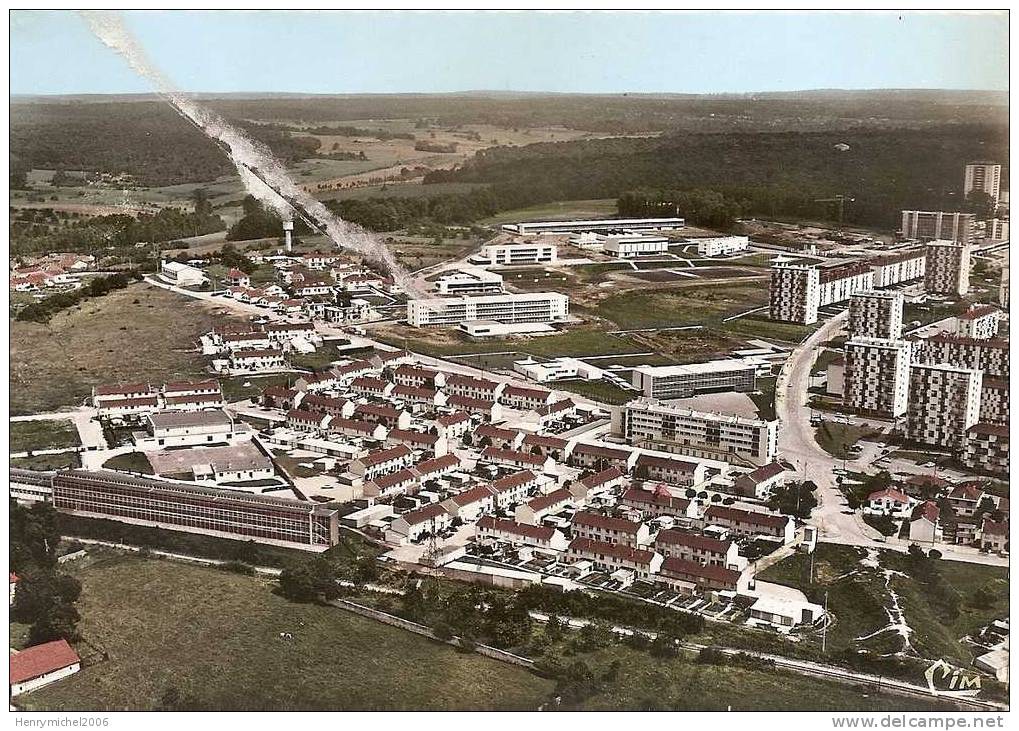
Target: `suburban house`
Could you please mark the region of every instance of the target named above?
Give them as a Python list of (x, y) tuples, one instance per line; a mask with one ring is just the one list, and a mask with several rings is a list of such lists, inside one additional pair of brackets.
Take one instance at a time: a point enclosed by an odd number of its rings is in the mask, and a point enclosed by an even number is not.
[(689, 517), (695, 517), (694, 507), (691, 501), (685, 498), (673, 496), (664, 486), (660, 486), (654, 490), (646, 490), (639, 488), (631, 488), (625, 491), (621, 497), (621, 504), (639, 511), (646, 517), (676, 516)]
[(702, 482), (705, 478), (705, 466), (701, 463), (688, 461), (675, 458), (665, 457), (648, 454), (641, 454), (635, 463), (634, 474), (640, 479), (658, 481), (679, 485), (690, 486)]
[(655, 540), (655, 549), (665, 557), (676, 557), (689, 561), (712, 565), (738, 570), (740, 563), (737, 544), (729, 540), (721, 540), (696, 533), (674, 529), (660, 531)]
[(387, 441), (406, 445), (414, 449), (420, 449), (428, 451), (439, 457), (448, 453), (448, 443), (446, 438), (435, 434), (405, 429), (400, 429), (392, 429), (387, 436)]
[(443, 506), (437, 503), (433, 503), (403, 514), (391, 523), (386, 534), (386, 540), (391, 543), (400, 544), (416, 540), (426, 533), (434, 533), (444, 530), (449, 527), (452, 517)]
[(412, 451), (403, 444), (392, 448), (376, 450), (350, 463), (349, 470), (354, 474), (363, 478), (367, 481), (374, 480), (380, 475), (401, 470), (411, 465)]
[(935, 501), (926, 501), (915, 506), (910, 519), (909, 530), (909, 540), (922, 543), (933, 543), (940, 540), (942, 536), (940, 521), (940, 509)]
[(788, 516), (746, 511), (716, 505), (712, 505), (705, 510), (703, 521), (705, 525), (717, 525), (728, 529), (740, 535), (755, 536), (761, 535), (781, 539), (783, 543), (791, 543), (794, 537), (794, 520)]
[(533, 525), (520, 523), (507, 519), (500, 519), (489, 516), (483, 516), (476, 525), (476, 539), (494, 539), (509, 543), (515, 546), (520, 545), (529, 546), (554, 552), (562, 552), (568, 548), (569, 542), (562, 532), (551, 527)]
[(556, 463), (551, 457), (545, 457), (528, 452), (508, 449), (500, 449), (493, 446), (485, 448), (481, 454), (481, 459), (488, 462), (515, 467), (522, 469), (531, 469), (540, 472), (549, 472), (553, 470)]
[(337, 417), (330, 417), (328, 432), (343, 434), (349, 436), (370, 439), (377, 441), (385, 441), (389, 432), (383, 425), (360, 420)]
[(649, 580), (660, 570), (663, 560), (662, 556), (650, 550), (637, 548), (623, 544), (602, 542), (585, 538), (574, 538), (568, 546), (568, 555), (574, 562), (590, 561), (597, 570), (612, 572), (622, 569), (630, 571), (639, 579)]
[(533, 525), (539, 524), (544, 517), (556, 514), (568, 506), (580, 504), (570, 490), (563, 488), (547, 494), (536, 497), (524, 504), (517, 507), (515, 511), (515, 518), (517, 522)]
[(734, 493), (746, 497), (764, 500), (777, 488), (784, 484), (786, 473), (785, 468), (777, 462), (772, 462), (761, 466), (744, 475), (737, 477), (733, 483)]
[(445, 414), (436, 418), (434, 423), (441, 434), (442, 434), (449, 440), (458, 440), (464, 436), (469, 430), (471, 426), (471, 418), (469, 414), (461, 411)]
[(495, 506), (495, 493), (488, 485), (479, 485), (451, 497), (440, 504), (453, 516), (465, 522), (475, 522), (481, 514), (492, 511)]
[(385, 498), (409, 492), (409, 488), (418, 482), (418, 476), (410, 469), (405, 468), (398, 471), (380, 475), (364, 485), (363, 492), (365, 497), (374, 499)]
[(552, 392), (541, 389), (534, 389), (509, 385), (503, 390), (499, 400), (502, 404), (513, 409), (527, 411), (534, 410), (547, 405), (552, 401), (553, 396)]
[(705, 564), (673, 556), (662, 561), (657, 580), (682, 593), (693, 593), (697, 591), (737, 591), (743, 581), (742, 573), (716, 564)]
[(570, 466), (588, 469), (603, 470), (614, 466), (624, 473), (629, 473), (633, 467), (639, 455), (634, 451), (584, 443), (574, 443), (568, 457)]
[(592, 512), (580, 511), (575, 514), (572, 523), (572, 535), (576, 538), (584, 538), (607, 543), (620, 543), (625, 545), (634, 546), (646, 545), (650, 543), (650, 530), (647, 524), (635, 522), (627, 519), (607, 516)]
[(14, 697), (46, 686), (81, 670), (81, 661), (78, 655), (66, 640), (60, 639), (29, 647), (10, 656), (10, 695)]
[(613, 466), (589, 476), (580, 479), (578, 483), (585, 491), (586, 495), (592, 496), (604, 493), (624, 483), (626, 479), (618, 467)]
[(865, 508), (866, 512), (877, 515), (886, 515), (897, 518), (906, 518), (910, 516), (913, 507), (917, 501), (899, 490), (892, 488), (884, 488), (868, 495)]

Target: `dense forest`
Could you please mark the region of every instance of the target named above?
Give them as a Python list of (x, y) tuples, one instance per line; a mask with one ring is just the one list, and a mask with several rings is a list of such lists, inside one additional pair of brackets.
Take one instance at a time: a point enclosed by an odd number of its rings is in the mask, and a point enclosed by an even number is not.
[(136, 216), (122, 214), (68, 219), (55, 218), (58, 224), (38, 222), (40, 215), (34, 215), (30, 221), (20, 221), (12, 217), (10, 235), (11, 254), (15, 256), (60, 251), (94, 252), (111, 248), (127, 248), (139, 243), (160, 243), (225, 230), (225, 223), (212, 209), (203, 192), (200, 188), (194, 195), (195, 202), (193, 212), (177, 208), (165, 208), (154, 214), (143, 213)]
[(374, 231), (392, 231), (423, 223), (432, 223), (444, 225), (465, 225), (493, 215), (504, 207), (505, 201), (498, 201), (495, 195), (484, 188), (467, 193), (409, 197), (377, 197), (362, 199), (350, 199), (328, 202), (327, 206), (340, 217)]
[[(856, 198), (845, 214), (848, 222), (888, 229), (895, 227), (900, 209), (916, 207), (958, 211), (964, 204), (961, 194), (964, 164), (974, 159), (1008, 160), (1007, 128), (987, 125), (951, 125), (919, 130), (906, 129), (888, 130), (865, 129), (812, 133), (768, 133), (672, 134), (656, 138), (617, 138), (490, 148), (482, 151), (455, 170), (430, 172), (425, 183), (454, 182), (487, 183), (501, 208), (572, 199), (613, 198), (640, 188), (669, 189), (675, 191), (710, 190), (742, 205), (744, 215), (830, 217), (830, 209), (816, 200), (842, 194)], [(1008, 187), (1005, 169), (1002, 187)]]
[[(206, 182), (235, 172), (224, 152), (163, 102), (111, 102), (107, 103), (37, 104), (15, 103), (11, 105), (10, 147), (12, 184), (20, 188), (23, 173), (31, 169), (59, 169), (129, 174), (139, 186), (154, 187), (191, 182)], [(319, 146), (313, 138), (292, 137), (270, 126), (236, 122), (289, 164), (312, 156)]]
[[(488, 124), (511, 128), (560, 126), (603, 134), (641, 134), (682, 131), (755, 132), (911, 128), (951, 124), (985, 123), (1007, 125), (1007, 95), (982, 92), (908, 91), (810, 92), (797, 94), (715, 95), (560, 95), (510, 94), (317, 96), (271, 96), (202, 100), (261, 140), (288, 163), (314, 154), (311, 139), (287, 135), (293, 124), (329, 127), (331, 133), (380, 137), (380, 132), (337, 122), (370, 119), (412, 119), (419, 127)], [(149, 96), (13, 99), (10, 112), (10, 140), (12, 180), (17, 186), (29, 168), (80, 170), (131, 174), (139, 185), (150, 187), (210, 180), (232, 173), (232, 166), (220, 150), (164, 103)]]

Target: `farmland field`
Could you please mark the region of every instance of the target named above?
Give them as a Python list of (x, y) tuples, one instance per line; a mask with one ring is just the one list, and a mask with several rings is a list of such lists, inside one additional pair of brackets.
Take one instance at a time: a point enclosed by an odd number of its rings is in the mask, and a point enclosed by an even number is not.
[(157, 382), (206, 376), (206, 362), (196, 350), (197, 337), (231, 316), (217, 313), (203, 304), (140, 282), (98, 298), (93, 298), (58, 314), (47, 324), (11, 321), (10, 362), (11, 415), (37, 413), (80, 404), (97, 384), (120, 382)]
[(72, 447), (80, 445), (80, 439), (74, 423), (69, 420), (40, 420), (34, 421), (10, 422), (10, 452), (15, 452)]
[[(87, 667), (77, 675), (20, 699), (28, 710), (152, 710), (176, 697), (178, 706), (199, 710), (532, 710), (547, 699), (553, 684), (522, 669), (466, 653), (325, 605), (293, 604), (274, 593), (270, 583), (217, 570), (116, 554), (76, 572), (83, 585), (83, 634), (88, 641), (109, 653), (109, 659)], [(293, 633), (293, 641), (280, 640), (280, 632)]]

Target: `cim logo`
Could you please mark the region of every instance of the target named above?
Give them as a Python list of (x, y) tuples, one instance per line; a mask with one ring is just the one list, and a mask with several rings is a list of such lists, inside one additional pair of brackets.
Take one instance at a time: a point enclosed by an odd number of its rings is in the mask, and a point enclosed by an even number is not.
[(965, 673), (962, 669), (954, 667), (941, 658), (929, 667), (924, 673), (930, 692), (934, 695), (976, 695), (981, 689), (981, 679), (979, 675)]

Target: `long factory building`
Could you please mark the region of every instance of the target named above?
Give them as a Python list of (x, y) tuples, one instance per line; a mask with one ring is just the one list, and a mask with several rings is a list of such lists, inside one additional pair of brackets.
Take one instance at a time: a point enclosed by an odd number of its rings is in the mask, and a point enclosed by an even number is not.
[(462, 323), (481, 320), (507, 324), (518, 323), (550, 323), (566, 321), (569, 314), (569, 298), (565, 295), (553, 292), (534, 292), (536, 293), (506, 294), (452, 298), (412, 299), (407, 302), (407, 321), (411, 326), (422, 327), (444, 325), (458, 325)]

